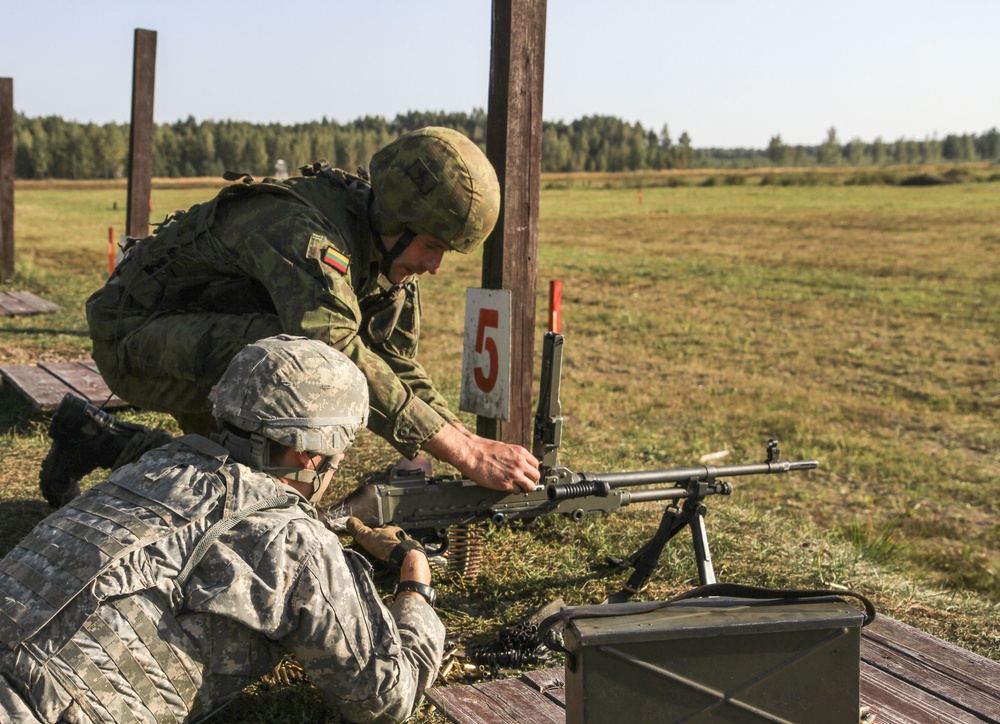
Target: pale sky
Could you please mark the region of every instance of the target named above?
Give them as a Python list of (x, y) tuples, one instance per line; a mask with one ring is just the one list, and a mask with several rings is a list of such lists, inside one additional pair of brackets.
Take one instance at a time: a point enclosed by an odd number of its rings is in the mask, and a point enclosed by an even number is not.
[[(950, 133), (981, 133), (1000, 124), (1000, 0), (548, 0), (543, 119), (568, 121), (595, 114), (615, 116), (657, 132), (667, 123), (674, 141), (687, 130), (695, 147), (764, 147), (776, 133), (788, 144), (820, 144), (832, 125), (841, 141), (941, 137)], [(291, 123), (329, 118), (344, 122), (369, 114), (390, 118), (410, 110), (470, 111), (488, 106), (491, 0), (169, 0), (0, 0), (0, 77), (14, 78), (14, 109), (30, 116), (58, 115), (68, 119), (100, 123), (129, 121), (134, 29), (157, 30), (155, 121), (172, 122), (186, 118)]]

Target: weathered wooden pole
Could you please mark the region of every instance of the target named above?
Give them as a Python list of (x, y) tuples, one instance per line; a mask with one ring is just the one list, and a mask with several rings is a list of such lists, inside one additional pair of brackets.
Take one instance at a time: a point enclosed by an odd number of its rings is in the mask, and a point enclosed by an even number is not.
[(498, 224), (484, 246), (482, 286), (489, 289), (506, 289), (511, 291), (511, 360), (510, 417), (506, 422), (480, 416), (477, 420), (477, 430), (480, 435), (532, 448), (532, 386), (536, 305), (537, 260), (542, 128), (542, 109), (546, 0), (493, 0), (491, 60), (487, 128), (487, 154), (497, 171), (503, 195), (503, 203)]
[(136, 29), (134, 41), (133, 83), (130, 140), (126, 234), (142, 239), (149, 234), (149, 224), (152, 168), (152, 145), (154, 128), (153, 111), (155, 73), (156, 41), (157, 35), (155, 31)]
[(15, 268), (14, 209), (14, 129), (13, 78), (0, 78), (0, 282), (7, 282), (13, 277)]

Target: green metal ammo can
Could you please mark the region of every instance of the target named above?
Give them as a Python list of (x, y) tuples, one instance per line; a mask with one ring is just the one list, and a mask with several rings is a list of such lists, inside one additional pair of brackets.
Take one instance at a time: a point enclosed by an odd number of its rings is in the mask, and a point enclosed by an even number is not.
[[(566, 664), (566, 711), (568, 724), (675, 722), (732, 724), (770, 722), (857, 724), (859, 713), (859, 678), (862, 613), (838, 597), (788, 601), (720, 598), (681, 601), (650, 612), (635, 612), (650, 605), (639, 603), (617, 604), (622, 616), (572, 619), (565, 628)], [(577, 608), (604, 611), (607, 605)]]

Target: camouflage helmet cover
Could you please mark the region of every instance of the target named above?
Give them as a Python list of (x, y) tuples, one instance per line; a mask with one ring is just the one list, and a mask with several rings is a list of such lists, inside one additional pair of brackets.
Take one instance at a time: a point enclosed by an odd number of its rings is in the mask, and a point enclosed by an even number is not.
[(255, 433), (296, 450), (331, 456), (344, 452), (367, 422), (369, 410), (367, 382), (360, 370), (342, 353), (319, 341), (286, 335), (279, 335), (248, 345), (236, 355), (210, 394), (210, 399), (214, 404), (213, 414), (218, 418), (248, 432)]
[(399, 234), (407, 227), (415, 233), (427, 233), (447, 243), (452, 250), (468, 254), (483, 243), (497, 222), (500, 208), (500, 189), (495, 170), (479, 147), (463, 134), (445, 127), (427, 127), (404, 134), (375, 153), (370, 162), (371, 183), (375, 198), (370, 217), (377, 232), (387, 235)]

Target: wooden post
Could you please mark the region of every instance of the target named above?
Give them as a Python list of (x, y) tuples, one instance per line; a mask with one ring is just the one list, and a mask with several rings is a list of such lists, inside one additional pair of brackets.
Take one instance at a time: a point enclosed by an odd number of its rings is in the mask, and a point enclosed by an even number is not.
[(487, 127), (487, 154), (497, 172), (504, 197), (498, 224), (484, 246), (482, 286), (489, 289), (509, 289), (512, 297), (511, 334), (511, 407), (509, 421), (503, 422), (480, 416), (477, 420), (477, 434), (531, 448), (533, 433), (532, 389), (536, 304), (537, 260), (542, 128), (542, 109), (546, 0), (493, 0), (491, 62)]
[(154, 128), (153, 114), (156, 44), (156, 31), (136, 29), (134, 39), (133, 86), (130, 134), (130, 145), (126, 234), (140, 239), (148, 235), (149, 223), (152, 167), (152, 144)]
[(13, 277), (15, 268), (14, 209), (14, 129), (13, 78), (0, 78), (0, 282), (7, 282)]

